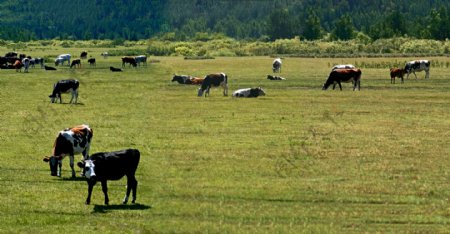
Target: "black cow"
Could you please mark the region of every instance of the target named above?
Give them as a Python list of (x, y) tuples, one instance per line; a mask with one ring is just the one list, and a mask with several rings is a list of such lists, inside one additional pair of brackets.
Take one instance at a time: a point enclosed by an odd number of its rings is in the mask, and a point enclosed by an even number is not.
[(57, 101), (59, 97), (60, 103), (62, 103), (61, 93), (66, 93), (71, 92), (72, 96), (72, 97), (69, 103), (72, 103), (73, 99), (75, 98), (74, 104), (75, 103), (76, 105), (78, 96), (79, 81), (77, 80), (72, 79), (68, 80), (61, 80), (54, 84), (54, 86), (53, 91), (51, 95), (49, 95), (50, 98), (52, 103), (58, 102)]
[(110, 70), (113, 72), (122, 72), (122, 69), (118, 68), (113, 68), (115, 67), (110, 66)]
[(80, 55), (81, 60), (82, 59), (86, 59), (88, 54), (86, 51), (82, 51)]
[(44, 65), (44, 69), (46, 70), (50, 70), (50, 71), (54, 70), (58, 70), (56, 68)]
[(74, 65), (76, 69), (76, 67), (80, 68), (81, 66), (81, 60), (79, 59), (75, 59), (73, 60), (72, 61), (72, 62), (70, 66), (70, 68), (74, 67)]
[(94, 58), (90, 58), (89, 57), (88, 62), (90, 65), (91, 66), (96, 66), (96, 59)]
[(206, 76), (205, 77), (203, 81), (201, 86), (198, 91), (198, 96), (201, 97), (205, 92), (205, 98), (208, 94), (209, 96), (209, 91), (212, 85), (213, 86), (222, 86), (223, 88), (223, 92), (224, 96), (228, 96), (228, 79), (226, 74), (224, 73), (218, 73), (216, 74), (210, 74)]
[(92, 155), (86, 160), (77, 164), (81, 168), (83, 168), (83, 175), (86, 177), (88, 185), (88, 195), (85, 203), (90, 205), (92, 190), (97, 181), (101, 182), (103, 192), (105, 197), (104, 202), (107, 206), (109, 204), (109, 200), (107, 192), (107, 180), (118, 180), (127, 175), (127, 186), (126, 195), (123, 201), (123, 205), (127, 203), (131, 191), (133, 191), (132, 196), (132, 204), (136, 201), (137, 182), (135, 175), (140, 159), (140, 152), (136, 149), (127, 149), (122, 151), (96, 153)]
[(340, 90), (342, 91), (341, 81), (342, 82), (352, 82), (353, 84), (353, 90), (357, 89), (355, 88), (357, 87), (359, 91), (360, 89), (360, 84), (361, 74), (362, 74), (360, 69), (334, 69), (336, 70), (332, 70), (328, 78), (323, 86), (322, 90), (326, 90), (332, 83), (333, 85), (333, 89), (335, 89), (336, 83), (339, 84)]

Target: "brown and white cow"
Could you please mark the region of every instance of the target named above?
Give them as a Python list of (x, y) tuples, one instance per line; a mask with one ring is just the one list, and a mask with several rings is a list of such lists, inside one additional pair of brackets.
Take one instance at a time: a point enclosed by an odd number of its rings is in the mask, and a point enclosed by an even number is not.
[(360, 83), (361, 75), (362, 73), (360, 69), (354, 68), (356, 69), (338, 69), (332, 70), (328, 78), (324, 84), (322, 90), (326, 90), (332, 83), (333, 85), (333, 91), (335, 88), (336, 84), (338, 84), (340, 88), (341, 92), (342, 90), (341, 82), (352, 82), (353, 84), (353, 89), (354, 91), (357, 87), (359, 91), (360, 89)]
[(121, 58), (122, 60), (122, 67), (125, 67), (125, 64), (128, 63), (129, 63), (130, 67), (132, 65), (134, 67), (138, 66), (137, 65), (137, 63), (135, 57), (127, 56), (125, 56)]
[(400, 68), (391, 68), (390, 70), (391, 84), (395, 84), (395, 78), (397, 77), (401, 79), (401, 83), (404, 83), (404, 75), (406, 72), (404, 69)]
[(223, 88), (223, 92), (224, 96), (228, 96), (228, 78), (226, 74), (224, 73), (217, 73), (215, 74), (210, 74), (206, 76), (205, 77), (200, 88), (198, 90), (198, 96), (201, 97), (204, 92), (205, 96), (209, 96), (209, 91), (212, 86), (222, 86)]
[(67, 128), (59, 132), (56, 138), (53, 146), (52, 155), (47, 157), (44, 157), (43, 162), (49, 162), (50, 167), (51, 175), (60, 177), (61, 175), (62, 160), (65, 156), (69, 155), (70, 159), (70, 166), (72, 170), (72, 177), (75, 177), (74, 162), (74, 155), (82, 153), (84, 161), (89, 157), (89, 151), (91, 142), (93, 135), (93, 130), (87, 125), (83, 124), (83, 125), (76, 126), (71, 128)]

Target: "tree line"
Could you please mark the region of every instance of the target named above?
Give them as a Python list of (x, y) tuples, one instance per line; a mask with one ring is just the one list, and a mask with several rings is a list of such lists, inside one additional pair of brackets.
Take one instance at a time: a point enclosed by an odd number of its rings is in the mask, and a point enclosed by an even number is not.
[(253, 40), (272, 41), (281, 39), (298, 37), (305, 40), (348, 40), (356, 38), (365, 38), (370, 41), (382, 38), (405, 37), (424, 39), (444, 40), (450, 37), (450, 0), (419, 0), (415, 1), (405, 0), (259, 0), (234, 1), (216, 0), (144, 0), (138, 1), (116, 0), (77, 0), (65, 1), (43, 0), (38, 1), (14, 0), (5, 0), (0, 2), (0, 16), (2, 20), (0, 27), (0, 39), (18, 41), (49, 39), (65, 39), (82, 40), (95, 39), (136, 40), (154, 38), (176, 41), (201, 40), (210, 35), (221, 35), (240, 40)]

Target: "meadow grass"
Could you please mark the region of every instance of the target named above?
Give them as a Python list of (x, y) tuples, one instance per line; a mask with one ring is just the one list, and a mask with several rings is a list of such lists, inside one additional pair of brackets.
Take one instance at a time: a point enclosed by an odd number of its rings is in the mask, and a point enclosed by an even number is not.
[[(35, 68), (28, 73), (17, 73), (13, 70), (0, 70), (0, 139), (1, 143), (0, 160), (0, 232), (49, 233), (64, 232), (139, 233), (194, 232), (220, 232), (239, 233), (256, 232), (307, 233), (396, 232), (447, 232), (450, 220), (449, 197), (449, 179), (450, 85), (447, 68), (432, 68), (430, 80), (423, 80), (424, 73), (418, 73), (419, 80), (410, 79), (392, 86), (387, 69), (363, 69), (361, 92), (352, 92), (350, 84), (343, 84), (343, 91), (334, 90), (322, 91), (321, 86), (330, 72), (330, 64), (386, 61), (392, 58), (328, 59), (287, 58), (283, 60), (282, 75), (287, 81), (268, 81), (265, 76), (271, 73), (271, 57), (218, 58), (210, 60), (185, 60), (180, 57), (151, 57), (161, 62), (136, 69), (126, 67), (123, 73), (110, 73), (108, 66), (121, 67), (120, 57), (100, 58), (101, 48), (89, 52), (97, 58), (97, 67), (91, 68), (84, 62), (81, 69), (64, 68), (51, 72)], [(63, 161), (62, 178), (51, 177), (48, 165), (41, 159), (50, 154), (54, 139), (61, 129), (83, 123), (89, 124), (94, 131), (91, 153), (137, 147), (141, 152), (141, 161), (137, 172), (138, 196), (136, 205), (119, 205), (125, 193), (126, 179), (109, 182), (110, 206), (104, 206), (100, 184), (94, 188), (91, 205), (84, 205), (88, 187), (82, 178), (71, 179), (68, 158)], [(222, 96), (220, 89), (212, 89), (210, 98), (197, 97), (196, 86), (180, 85), (169, 81), (174, 73), (201, 76), (215, 72), (225, 72), (229, 75), (230, 94), (235, 89), (261, 86), (268, 95), (254, 99), (239, 99)], [(50, 104), (48, 98), (54, 82), (74, 77), (81, 82), (79, 104)], [(32, 51), (39, 55), (63, 53), (60, 47)], [(448, 62), (448, 58), (438, 57), (430, 59)], [(67, 103), (71, 97), (63, 94), (63, 101)]]

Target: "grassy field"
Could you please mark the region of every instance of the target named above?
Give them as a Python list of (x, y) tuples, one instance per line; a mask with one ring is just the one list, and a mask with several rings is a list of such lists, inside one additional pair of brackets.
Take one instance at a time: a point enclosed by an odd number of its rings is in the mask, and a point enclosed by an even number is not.
[[(331, 65), (339, 63), (382, 62), (396, 58), (322, 59), (284, 58), (282, 75), (287, 81), (270, 81), (265, 78), (271, 71), (272, 57), (217, 58), (212, 60), (185, 60), (180, 57), (150, 57), (160, 61), (137, 69), (125, 68), (123, 73), (110, 73), (108, 66), (121, 67), (120, 57), (100, 58), (101, 48), (89, 51), (98, 61), (97, 67), (91, 68), (84, 62), (81, 69), (64, 68), (51, 72), (35, 68), (28, 73), (17, 73), (13, 70), (0, 70), (0, 187), (0, 233), (50, 233), (83, 232), (112, 233), (221, 232), (238, 233), (255, 232), (308, 233), (415, 232), (446, 233), (450, 224), (449, 185), (450, 82), (447, 68), (431, 68), (430, 80), (423, 80), (424, 73), (418, 73), (419, 80), (409, 79), (403, 84), (390, 84), (388, 69), (363, 69), (361, 92), (352, 92), (350, 84), (344, 84), (342, 92), (335, 90), (322, 91), (321, 86), (328, 75)], [(110, 206), (103, 206), (103, 196), (99, 183), (94, 189), (91, 205), (84, 205), (88, 186), (82, 178), (70, 179), (69, 159), (63, 161), (62, 178), (51, 177), (48, 166), (41, 158), (50, 154), (54, 139), (61, 129), (84, 123), (90, 124), (94, 131), (91, 153), (137, 147), (141, 152), (141, 161), (137, 172), (138, 188), (137, 205), (120, 205), (125, 192), (126, 179), (109, 182)], [(225, 72), (229, 75), (230, 93), (235, 89), (261, 86), (268, 95), (254, 99), (239, 99), (223, 97), (219, 89), (212, 89), (210, 98), (197, 97), (196, 87), (170, 83), (173, 73), (201, 76), (214, 72)], [(79, 104), (50, 104), (48, 97), (55, 81), (74, 77), (81, 82)], [(78, 55), (82, 49), (38, 48), (29, 53), (38, 56), (68, 52)], [(434, 61), (449, 62), (449, 57), (428, 58)], [(69, 102), (70, 96), (65, 94), (62, 101)], [(0, 47), (0, 55), (8, 50)]]

